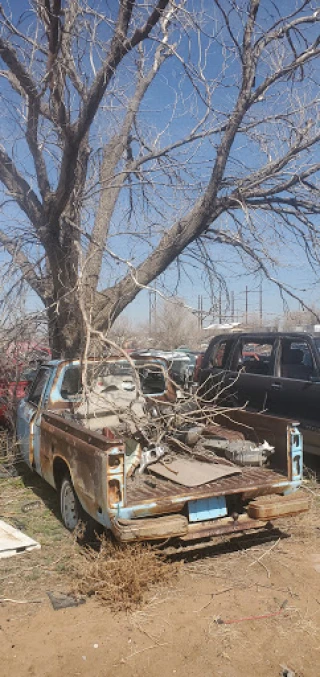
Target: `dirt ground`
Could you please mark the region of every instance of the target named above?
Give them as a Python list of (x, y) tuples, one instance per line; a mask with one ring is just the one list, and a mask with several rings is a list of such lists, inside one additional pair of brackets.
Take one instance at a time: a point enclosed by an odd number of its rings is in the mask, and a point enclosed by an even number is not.
[(0, 480), (0, 516), (41, 542), (42, 550), (0, 561), (0, 663), (2, 677), (73, 677), (78, 676), (106, 677), (115, 673), (120, 677), (163, 677), (169, 675), (180, 677), (269, 677), (284, 674), (284, 668), (290, 668), (296, 677), (317, 677), (320, 672), (320, 487), (313, 478), (305, 484), (313, 505), (309, 513), (294, 520), (278, 521), (276, 530), (270, 534), (237, 536), (174, 558), (181, 561), (178, 574), (164, 585), (153, 587), (147, 594), (143, 605), (129, 612), (114, 612), (93, 598), (78, 607), (53, 610), (47, 591), (68, 593), (71, 584), (70, 563), (81, 550), (59, 522), (56, 495), (39, 478), (24, 471), (21, 477)]

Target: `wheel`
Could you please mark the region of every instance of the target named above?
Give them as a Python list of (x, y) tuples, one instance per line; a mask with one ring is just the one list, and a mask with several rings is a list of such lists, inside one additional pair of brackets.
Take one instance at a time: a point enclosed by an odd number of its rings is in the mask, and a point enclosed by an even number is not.
[(60, 485), (60, 510), (63, 523), (70, 532), (74, 531), (81, 521), (83, 528), (78, 536), (78, 542), (83, 543), (81, 542), (95, 541), (96, 535), (100, 533), (102, 527), (85, 512), (82, 507), (76, 494), (69, 474), (66, 474), (63, 478)]
[(75, 493), (70, 477), (67, 475), (63, 477), (60, 487), (60, 508), (62, 520), (65, 526), (69, 531), (73, 531), (78, 524), (81, 518), (81, 507), (78, 499)]

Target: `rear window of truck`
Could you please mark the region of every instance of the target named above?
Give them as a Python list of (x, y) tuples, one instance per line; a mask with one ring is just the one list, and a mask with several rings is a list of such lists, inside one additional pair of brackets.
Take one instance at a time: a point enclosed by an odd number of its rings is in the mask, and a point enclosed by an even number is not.
[(240, 341), (235, 352), (234, 361), (234, 366), (237, 371), (241, 371), (252, 374), (268, 375), (270, 373), (272, 354), (273, 353), (274, 339), (268, 341), (266, 339), (257, 342), (249, 341), (244, 342)]

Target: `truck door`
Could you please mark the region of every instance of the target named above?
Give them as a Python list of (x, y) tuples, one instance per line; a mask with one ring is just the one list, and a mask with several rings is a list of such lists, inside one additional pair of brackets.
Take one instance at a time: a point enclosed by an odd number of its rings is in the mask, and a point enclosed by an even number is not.
[(17, 435), (24, 462), (25, 461), (31, 468), (34, 464), (38, 473), (41, 474), (39, 455), (40, 449), (40, 431), (41, 409), (50, 379), (53, 373), (52, 369), (46, 366), (40, 368), (26, 398), (20, 401), (17, 413)]
[(231, 365), (231, 369), (227, 375), (226, 384), (228, 386), (233, 405), (236, 406), (245, 406), (256, 411), (264, 411), (266, 407), (267, 395), (274, 372), (275, 350), (275, 338), (266, 336), (260, 337), (247, 335), (239, 339), (233, 354)]
[(228, 372), (228, 365), (230, 361), (230, 357), (234, 344), (234, 337), (229, 337), (223, 336), (223, 337), (215, 339), (210, 343), (204, 357), (203, 364), (201, 368), (201, 386), (199, 392), (206, 399), (210, 401), (215, 401), (219, 395), (219, 403), (225, 400), (225, 379)]
[(307, 338), (289, 337), (280, 337), (279, 352), (275, 374), (269, 389), (267, 402), (268, 412), (296, 420), (302, 424), (307, 423), (320, 426), (319, 404), (320, 400), (320, 376), (312, 346)]

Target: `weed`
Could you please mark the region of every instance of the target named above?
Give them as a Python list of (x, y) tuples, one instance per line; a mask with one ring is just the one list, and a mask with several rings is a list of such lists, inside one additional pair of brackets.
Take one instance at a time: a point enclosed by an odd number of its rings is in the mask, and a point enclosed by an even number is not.
[(168, 582), (178, 573), (179, 565), (167, 562), (148, 545), (137, 544), (129, 545), (121, 545), (115, 543), (103, 535), (100, 539), (100, 547), (98, 551), (90, 547), (83, 548), (81, 554), (75, 558), (73, 572), (75, 577), (72, 592), (79, 595), (95, 596), (102, 602), (107, 604), (114, 610), (126, 610), (134, 608), (142, 603), (148, 590), (154, 585)]

